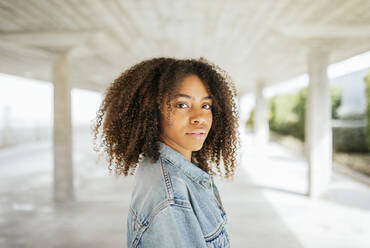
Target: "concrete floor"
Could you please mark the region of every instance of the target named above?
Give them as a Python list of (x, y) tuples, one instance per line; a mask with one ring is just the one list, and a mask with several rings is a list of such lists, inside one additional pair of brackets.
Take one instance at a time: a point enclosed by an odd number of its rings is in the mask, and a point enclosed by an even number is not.
[[(234, 182), (230, 182), (216, 178), (215, 182), (218, 187), (229, 218), (229, 231), (232, 247), (303, 247), (307, 248), (334, 247), (362, 248), (370, 247), (370, 188), (347, 177), (333, 172), (333, 179), (326, 199), (310, 200), (305, 195), (307, 166), (302, 156), (279, 145), (271, 142), (263, 149), (257, 149), (253, 142), (253, 136), (243, 134), (243, 163), (238, 169)], [(76, 201), (55, 205), (52, 200), (52, 143), (46, 142), (0, 151), (0, 247), (91, 247), (125, 247), (125, 224), (133, 178), (116, 178), (108, 173), (103, 161), (98, 161), (91, 148), (91, 141), (87, 134), (74, 135), (74, 150)]]

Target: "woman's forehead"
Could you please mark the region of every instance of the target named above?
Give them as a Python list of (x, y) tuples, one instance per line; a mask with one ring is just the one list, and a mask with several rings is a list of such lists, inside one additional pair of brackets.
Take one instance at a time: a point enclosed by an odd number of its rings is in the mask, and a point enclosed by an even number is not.
[[(197, 97), (191, 94), (190, 95), (182, 93), (176, 93), (178, 94), (174, 94), (173, 98), (175, 99), (180, 98), (180, 97), (189, 99), (194, 100), (196, 100)], [(207, 95), (203, 97), (201, 97), (201, 100), (205, 100), (212, 99), (212, 97), (208, 95)]]
[(202, 98), (208, 96), (209, 94), (208, 90), (207, 90), (206, 86), (197, 75), (189, 75), (185, 77), (176, 85), (176, 86), (171, 95), (175, 97), (194, 96), (198, 97), (201, 96)]

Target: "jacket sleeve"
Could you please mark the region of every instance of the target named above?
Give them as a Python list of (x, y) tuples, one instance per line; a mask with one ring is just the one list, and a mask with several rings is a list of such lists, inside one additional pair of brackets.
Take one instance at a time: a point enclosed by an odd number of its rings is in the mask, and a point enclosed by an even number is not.
[(156, 214), (142, 235), (141, 240), (138, 247), (144, 247), (142, 248), (150, 247), (157, 248), (155, 247), (168, 248), (186, 248), (190, 247), (199, 248), (207, 247), (200, 225), (192, 209), (173, 205), (169, 205)]

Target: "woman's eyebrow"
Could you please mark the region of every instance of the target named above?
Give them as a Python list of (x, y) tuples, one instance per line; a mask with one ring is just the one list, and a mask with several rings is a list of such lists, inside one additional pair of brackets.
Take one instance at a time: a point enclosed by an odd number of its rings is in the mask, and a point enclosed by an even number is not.
[[(187, 94), (178, 93), (180, 94), (176, 94), (174, 97), (174, 98), (183, 97), (187, 98), (195, 100), (193, 99), (196, 99), (192, 96), (186, 95)], [(204, 97), (200, 100), (211, 99), (213, 98), (211, 96), (207, 96), (205, 97)]]

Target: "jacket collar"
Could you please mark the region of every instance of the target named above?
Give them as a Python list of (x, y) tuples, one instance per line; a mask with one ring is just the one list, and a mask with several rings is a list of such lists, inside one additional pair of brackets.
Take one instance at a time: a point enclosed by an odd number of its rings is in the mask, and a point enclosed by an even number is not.
[(206, 188), (209, 188), (211, 184), (211, 179), (212, 181), (211, 175), (207, 173), (200, 168), (195, 164), (189, 161), (181, 154), (168, 145), (161, 141), (159, 141), (159, 146), (160, 156), (165, 159), (169, 161), (171, 164), (179, 169), (187, 176), (195, 182), (201, 185)]

